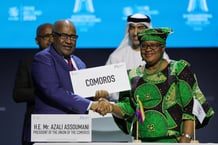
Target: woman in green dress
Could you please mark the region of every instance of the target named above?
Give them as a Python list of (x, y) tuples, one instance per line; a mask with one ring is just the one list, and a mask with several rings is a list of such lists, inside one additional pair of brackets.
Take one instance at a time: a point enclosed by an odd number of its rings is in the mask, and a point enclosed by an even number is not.
[[(110, 112), (112, 113), (117, 124), (123, 131), (137, 137), (143, 142), (190, 142), (194, 132), (194, 128), (199, 128), (205, 126), (214, 114), (213, 109), (208, 104), (205, 97), (199, 88), (195, 74), (192, 69), (190, 63), (184, 60), (174, 61), (176, 60), (166, 61), (163, 57), (166, 47), (166, 41), (168, 34), (172, 33), (171, 28), (148, 28), (138, 34), (140, 42), (142, 60), (146, 61), (146, 65), (129, 70), (128, 73), (131, 85), (131, 91), (121, 92), (119, 97), (119, 101), (114, 104), (111, 104), (104, 99), (99, 100), (104, 104), (104, 108), (99, 107), (97, 111), (103, 115)], [(199, 122), (197, 118), (193, 113), (193, 107), (197, 101), (200, 105), (194, 108), (200, 109), (200, 111), (206, 114), (204, 120)], [(141, 108), (139, 114), (140, 122), (136, 114), (139, 101), (143, 107), (144, 113)]]

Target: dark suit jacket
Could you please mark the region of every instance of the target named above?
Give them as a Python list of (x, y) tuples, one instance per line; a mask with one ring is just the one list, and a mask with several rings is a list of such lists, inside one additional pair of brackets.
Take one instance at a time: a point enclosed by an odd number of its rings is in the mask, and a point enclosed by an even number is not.
[[(83, 114), (87, 113), (87, 109), (89, 104), (90, 104), (90, 100), (84, 98), (75, 94), (74, 94), (69, 74), (70, 68), (62, 56), (58, 54), (51, 44), (50, 47), (37, 53), (34, 58), (32, 66), (32, 75), (36, 90), (35, 91), (36, 96), (34, 113), (39, 114), (69, 114), (67, 113), (74, 114)], [(73, 54), (73, 58), (77, 65), (78, 69), (83, 69), (87, 67), (84, 62), (74, 55)]]
[(14, 101), (18, 103), (23, 102), (27, 102), (27, 112), (30, 113), (31, 113), (34, 107), (34, 88), (31, 75), (31, 66), (33, 58), (33, 56), (30, 56), (26, 57), (20, 61), (17, 71), (16, 76), (13, 92), (13, 97)]
[(34, 86), (32, 81), (31, 72), (31, 67), (33, 58), (33, 54), (32, 56), (29, 56), (22, 59), (19, 64), (16, 75), (15, 82), (13, 90), (13, 98), (15, 102), (20, 103), (26, 103), (26, 109), (23, 126), (22, 139), (23, 145), (24, 143), (25, 142), (29, 142), (30, 138), (27, 134), (29, 134), (29, 131), (31, 127), (31, 115), (34, 109)]

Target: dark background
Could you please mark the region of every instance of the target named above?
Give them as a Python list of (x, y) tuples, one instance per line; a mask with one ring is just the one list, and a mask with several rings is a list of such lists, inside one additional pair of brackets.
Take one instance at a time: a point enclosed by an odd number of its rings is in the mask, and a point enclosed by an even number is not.
[[(38, 49), (1, 49), (0, 52), (0, 116), (0, 145), (20, 145), (21, 136), (25, 107), (25, 103), (15, 103), (12, 97), (12, 93), (15, 77), (16, 72), (19, 60), (25, 56), (34, 54)], [(211, 106), (214, 108), (215, 112), (218, 112), (217, 100), (218, 92), (218, 88), (216, 83), (218, 82), (218, 49), (214, 48), (189, 48), (175, 49), (171, 48), (166, 50), (171, 59), (184, 59), (191, 63), (195, 72), (197, 76), (199, 85), (202, 91), (205, 95)], [(91, 67), (104, 65), (109, 55), (114, 49), (77, 49), (75, 53), (86, 63), (88, 67)], [(196, 138), (202, 143), (218, 143), (218, 135), (217, 131), (218, 127), (218, 119), (216, 113), (214, 117), (211, 121), (208, 126), (205, 127), (196, 131)]]

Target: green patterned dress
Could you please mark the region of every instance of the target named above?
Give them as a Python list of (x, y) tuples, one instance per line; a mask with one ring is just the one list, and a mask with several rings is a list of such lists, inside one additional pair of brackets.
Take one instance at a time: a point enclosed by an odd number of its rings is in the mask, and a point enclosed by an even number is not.
[(203, 108), (206, 113), (206, 118), (201, 125), (196, 118), (197, 128), (205, 126), (214, 113), (213, 109), (209, 106), (205, 98), (205, 97), (199, 89), (195, 75), (193, 72), (189, 63), (183, 60), (176, 61), (172, 60), (166, 68), (160, 72), (153, 74), (147, 74), (139, 67), (135, 69), (130, 70), (128, 73), (130, 79), (131, 87), (131, 91), (123, 92), (120, 93), (120, 97), (117, 103), (121, 108), (124, 115), (125, 121), (119, 119), (114, 116), (115, 121), (120, 128), (125, 132), (131, 134), (135, 137), (136, 131), (134, 127), (136, 120), (135, 112), (136, 106), (136, 99), (138, 96), (143, 105), (145, 114), (145, 120), (143, 123), (139, 122), (139, 129), (138, 134), (140, 139), (144, 142), (178, 142), (178, 138), (182, 132), (183, 124), (183, 120), (189, 119), (196, 120), (192, 113), (193, 105), (193, 98), (195, 98), (199, 101)]

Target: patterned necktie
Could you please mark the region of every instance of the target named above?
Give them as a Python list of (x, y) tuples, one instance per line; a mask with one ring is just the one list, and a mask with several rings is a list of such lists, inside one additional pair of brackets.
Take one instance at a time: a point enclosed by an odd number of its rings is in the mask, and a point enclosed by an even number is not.
[(75, 71), (76, 70), (75, 67), (74, 67), (70, 56), (64, 58), (67, 60), (69, 66), (71, 67), (72, 71)]

